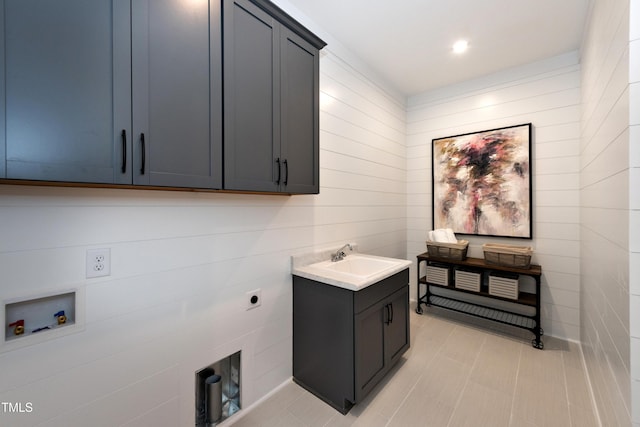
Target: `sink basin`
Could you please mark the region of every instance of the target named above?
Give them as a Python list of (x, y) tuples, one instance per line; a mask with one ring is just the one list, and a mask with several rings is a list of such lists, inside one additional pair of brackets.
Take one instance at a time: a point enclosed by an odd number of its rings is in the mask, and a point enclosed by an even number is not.
[(412, 263), (406, 260), (376, 256), (358, 253), (353, 253), (348, 255), (341, 261), (334, 262), (327, 260), (299, 266), (295, 261), (292, 270), (292, 274), (346, 289), (357, 291), (386, 278), (407, 268)]
[(312, 267), (334, 271), (361, 277), (366, 277), (375, 275), (397, 265), (397, 262), (389, 260), (358, 255), (350, 255), (340, 261), (335, 262), (327, 261), (310, 265)]

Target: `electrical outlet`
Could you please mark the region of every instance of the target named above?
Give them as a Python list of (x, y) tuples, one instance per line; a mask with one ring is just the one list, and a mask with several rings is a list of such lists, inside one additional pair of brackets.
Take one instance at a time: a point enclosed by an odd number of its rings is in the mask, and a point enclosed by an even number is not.
[(86, 278), (90, 278), (106, 276), (110, 276), (110, 251), (109, 247), (104, 249), (93, 249), (87, 250), (86, 257)]
[(261, 304), (261, 289), (255, 289), (257, 290), (250, 291), (246, 293), (247, 301), (247, 305), (246, 310), (249, 310), (260, 306)]

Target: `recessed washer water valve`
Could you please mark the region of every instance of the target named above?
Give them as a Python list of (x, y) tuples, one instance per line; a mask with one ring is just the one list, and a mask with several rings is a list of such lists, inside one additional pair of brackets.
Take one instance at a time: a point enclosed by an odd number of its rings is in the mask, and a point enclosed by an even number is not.
[(57, 324), (60, 325), (65, 324), (67, 319), (64, 309), (54, 314), (54, 318), (55, 316), (57, 319)]
[(14, 335), (21, 335), (25, 332), (24, 325), (24, 321), (25, 320), (21, 319), (8, 325), (10, 326), (8, 327), (14, 327), (15, 325), (14, 332), (13, 330)]

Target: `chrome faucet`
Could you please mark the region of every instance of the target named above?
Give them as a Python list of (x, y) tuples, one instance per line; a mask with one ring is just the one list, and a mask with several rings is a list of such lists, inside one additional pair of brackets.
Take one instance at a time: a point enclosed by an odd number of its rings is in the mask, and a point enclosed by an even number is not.
[(353, 251), (353, 247), (348, 243), (347, 243), (335, 253), (332, 254), (331, 259), (332, 262), (336, 262), (342, 260), (343, 260), (346, 255), (344, 251), (345, 248), (349, 248), (352, 252)]

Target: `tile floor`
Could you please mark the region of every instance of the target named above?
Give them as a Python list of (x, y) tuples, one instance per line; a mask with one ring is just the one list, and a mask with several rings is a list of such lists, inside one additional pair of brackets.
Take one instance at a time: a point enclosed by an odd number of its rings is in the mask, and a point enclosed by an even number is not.
[(373, 427), (382, 426), (515, 427), (552, 426), (563, 427), (573, 426), (588, 427), (600, 425), (595, 415), (578, 344), (543, 336), (545, 350), (536, 350), (530, 344), (532, 333), (437, 309), (431, 307), (422, 316), (411, 311), (411, 348), (395, 367), (366, 399), (344, 416), (293, 382), (289, 383), (256, 407), (227, 421), (236, 427), (358, 426)]

